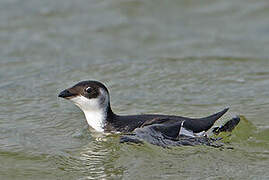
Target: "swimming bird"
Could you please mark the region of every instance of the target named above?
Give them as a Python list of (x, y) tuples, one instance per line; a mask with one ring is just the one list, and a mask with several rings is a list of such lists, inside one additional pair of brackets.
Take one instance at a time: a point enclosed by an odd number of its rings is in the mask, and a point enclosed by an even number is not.
[[(70, 100), (84, 112), (87, 122), (94, 130), (104, 133), (109, 132), (109, 133), (118, 132), (125, 134), (121, 138), (120, 142), (141, 142), (144, 140), (150, 143), (162, 146), (169, 145), (184, 145), (207, 144), (210, 139), (206, 137), (206, 132), (210, 129), (219, 118), (228, 111), (228, 108), (207, 117), (199, 118), (192, 118), (173, 115), (153, 114), (129, 115), (118, 115), (113, 112), (110, 103), (110, 97), (109, 92), (105, 85), (97, 81), (90, 80), (88, 81), (82, 81), (69, 88), (62, 91), (58, 96), (59, 97)], [(183, 139), (185, 143), (171, 143), (174, 142), (181, 142)], [(239, 117), (235, 118), (239, 122)], [(219, 130), (224, 130), (224, 128), (219, 128)]]

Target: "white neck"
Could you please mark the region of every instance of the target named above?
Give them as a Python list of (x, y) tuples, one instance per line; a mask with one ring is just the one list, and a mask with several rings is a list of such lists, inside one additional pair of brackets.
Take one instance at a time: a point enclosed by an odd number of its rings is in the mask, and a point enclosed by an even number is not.
[(92, 128), (99, 132), (104, 132), (105, 120), (106, 116), (104, 111), (83, 111), (85, 115), (87, 122)]
[(99, 98), (91, 99), (86, 98), (82, 96), (78, 96), (71, 99), (70, 100), (74, 102), (84, 113), (88, 124), (94, 129), (99, 132), (104, 132), (104, 127), (106, 122), (107, 110), (106, 105), (107, 107), (107, 102), (101, 104)]

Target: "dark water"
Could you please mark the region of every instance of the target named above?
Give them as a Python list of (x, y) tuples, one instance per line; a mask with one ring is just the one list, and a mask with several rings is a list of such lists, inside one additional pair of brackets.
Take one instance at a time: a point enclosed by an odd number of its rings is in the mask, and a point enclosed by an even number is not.
[[(269, 125), (268, 120), (269, 98), (269, 0), (238, 0), (198, 1), (194, 0), (166, 1), (113, 0), (109, 1), (33, 0), (0, 0), (0, 179), (149, 179), (269, 179)], [(104, 82), (110, 89), (113, 110), (121, 114), (150, 113), (173, 114), (196, 117), (205, 116), (229, 106), (231, 110), (218, 124), (237, 114), (242, 115), (242, 121), (231, 136), (225, 135), (226, 146), (235, 149), (218, 149), (202, 146), (165, 149), (147, 144), (142, 146), (118, 144), (118, 136), (103, 136), (89, 131), (84, 117), (81, 111), (71, 103), (57, 98), (57, 94), (63, 89), (81, 80), (94, 79)]]

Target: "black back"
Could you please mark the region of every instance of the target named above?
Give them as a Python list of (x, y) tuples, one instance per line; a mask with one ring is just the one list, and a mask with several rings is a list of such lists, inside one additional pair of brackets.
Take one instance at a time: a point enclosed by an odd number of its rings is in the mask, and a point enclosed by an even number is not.
[(106, 131), (110, 131), (129, 132), (133, 131), (134, 129), (142, 127), (148, 124), (148, 125), (157, 124), (164, 124), (169, 127), (169, 123), (173, 123), (172, 124), (176, 123), (180, 125), (184, 120), (184, 124), (183, 127), (194, 132), (194, 133), (198, 133), (204, 131), (206, 131), (212, 127), (216, 120), (218, 120), (222, 115), (228, 111), (228, 107), (222, 111), (207, 117), (203, 118), (196, 118), (198, 119), (178, 116), (168, 115), (150, 114), (142, 115), (120, 116), (113, 114), (112, 111), (108, 115), (107, 122), (108, 122), (105, 128)]

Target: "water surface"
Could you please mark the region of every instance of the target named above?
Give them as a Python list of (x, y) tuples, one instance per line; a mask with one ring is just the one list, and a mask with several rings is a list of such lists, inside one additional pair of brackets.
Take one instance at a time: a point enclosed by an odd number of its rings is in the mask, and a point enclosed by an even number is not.
[[(135, 0), (90, 1), (52, 0), (0, 0), (0, 167), (0, 179), (158, 179), (269, 179), (269, 125), (268, 120), (269, 98), (269, 28), (268, 24), (269, 12), (269, 1), (231, 0), (207, 1), (199, 2), (194, 0), (172, 1), (167, 2), (156, 0), (143, 1)], [(89, 79), (94, 79), (104, 82), (110, 89), (112, 107), (117, 114), (158, 113), (196, 117), (205, 116), (229, 106), (230, 110), (217, 125), (222, 123), (237, 114), (241, 115), (242, 121), (231, 136), (225, 135), (224, 141), (229, 148), (219, 149), (201, 146), (195, 147), (181, 147), (165, 149), (147, 144), (142, 146), (119, 144), (117, 135), (105, 136), (94, 133), (89, 130), (82, 112), (70, 102), (56, 98), (59, 92), (79, 81)]]

